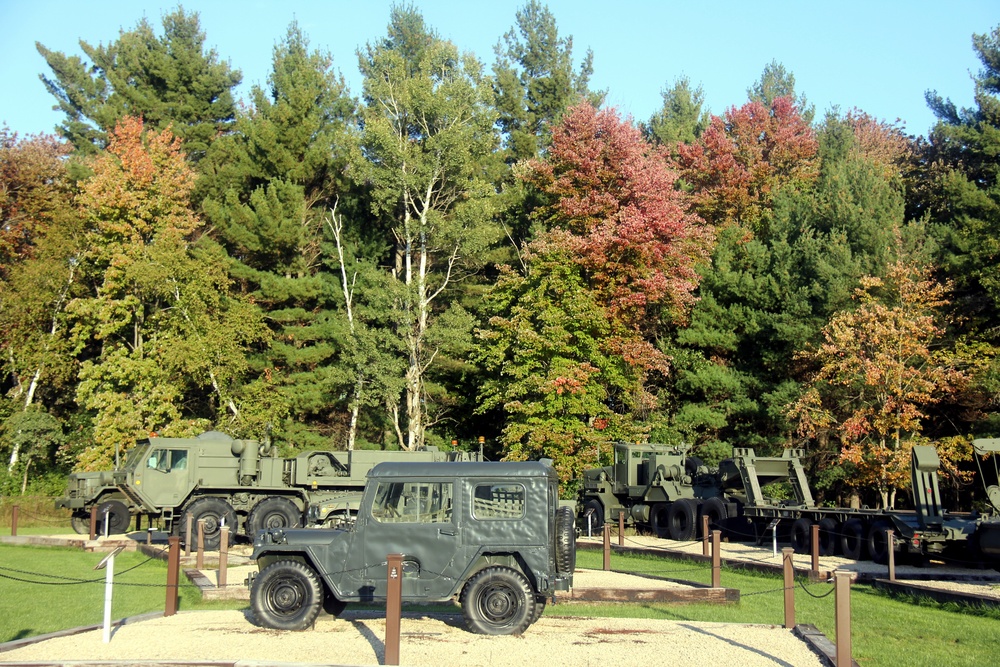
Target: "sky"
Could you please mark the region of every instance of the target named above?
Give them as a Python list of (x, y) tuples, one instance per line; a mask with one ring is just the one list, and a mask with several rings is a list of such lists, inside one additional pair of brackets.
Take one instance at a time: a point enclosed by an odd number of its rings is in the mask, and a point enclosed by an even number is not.
[[(816, 107), (817, 119), (832, 108), (845, 112), (856, 108), (887, 122), (901, 121), (909, 134), (925, 136), (936, 120), (925, 103), (925, 91), (934, 90), (962, 107), (973, 105), (973, 75), (982, 68), (972, 48), (972, 34), (988, 33), (1000, 24), (1000, 0), (810, 0), (693, 2), (689, 0), (547, 0), (561, 36), (572, 36), (576, 65), (590, 47), (595, 55), (591, 88), (607, 90), (606, 103), (638, 122), (647, 120), (662, 104), (662, 92), (683, 75), (704, 91), (707, 109), (716, 115), (742, 103), (767, 64), (775, 60), (795, 76), (796, 90)], [(0, 0), (0, 82), (0, 124), (21, 135), (52, 132), (62, 119), (38, 75), (52, 75), (35, 46), (36, 41), (53, 51), (84, 57), (79, 41), (95, 45), (115, 42), (121, 30), (130, 31), (144, 16), (161, 36), (163, 16), (181, 4), (187, 12), (198, 12), (207, 46), (244, 75), (236, 97), (246, 98), (252, 85), (266, 85), (274, 47), (296, 19), (313, 48), (329, 52), (356, 97), (361, 91), (356, 49), (385, 35), (391, 0), (244, 0), (240, 2), (178, 0)], [(515, 22), (515, 14), (527, 0), (414, 0), (429, 26), (491, 67), (495, 60), (494, 47)]]

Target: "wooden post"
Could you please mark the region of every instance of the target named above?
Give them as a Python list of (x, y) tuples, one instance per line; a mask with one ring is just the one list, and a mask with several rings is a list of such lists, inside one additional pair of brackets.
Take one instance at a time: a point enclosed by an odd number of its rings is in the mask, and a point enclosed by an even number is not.
[(712, 541), (712, 588), (721, 588), (721, 549), (720, 545), (721, 535), (721, 530), (713, 530), (711, 535)]
[(896, 581), (894, 551), (894, 529), (890, 528), (886, 530), (886, 540), (888, 561), (888, 576), (890, 581)]
[(217, 587), (221, 589), (226, 587), (227, 583), (228, 550), (229, 532), (228, 525), (221, 528), (221, 534), (219, 556), (219, 566)]
[(618, 517), (618, 546), (624, 546), (624, 512), (620, 510)]
[(387, 582), (386, 617), (386, 629), (384, 665), (399, 665), (400, 645), (401, 607), (401, 586), (403, 574), (402, 562), (403, 554), (389, 554), (387, 558), (388, 577)]
[(813, 575), (818, 577), (819, 569), (819, 533), (820, 527), (818, 523), (813, 523), (810, 528), (811, 533), (810, 537), (811, 559), (811, 568)]
[(852, 656), (850, 598), (851, 576), (849, 572), (836, 571), (835, 576), (836, 659), (836, 667), (852, 667)]
[(708, 515), (702, 515), (702, 526), (703, 556), (710, 556), (710, 520)]
[(204, 533), (205, 523), (204, 519), (199, 519), (197, 523), (197, 543), (196, 562), (196, 566), (198, 569), (202, 569), (204, 565)]
[(11, 536), (17, 536), (17, 531), (19, 515), (19, 505), (14, 505), (12, 509), (11, 528)]
[(147, 546), (151, 546), (152, 542), (153, 527), (149, 526), (147, 529), (147, 537), (146, 542)]
[(192, 541), (192, 524), (193, 518), (191, 514), (186, 514), (185, 537), (185, 556), (190, 558)]
[(178, 606), (179, 587), (178, 589), (180, 562), (180, 538), (175, 536), (168, 537), (168, 566), (166, 590), (166, 601), (165, 605), (164, 616), (171, 616), (176, 613)]
[(95, 505), (91, 507), (90, 522), (90, 527), (89, 540), (94, 541), (96, 538), (97, 516), (97, 506)]
[(610, 570), (610, 525), (606, 521), (603, 528), (603, 545), (604, 549), (603, 558), (603, 568), (606, 572)]
[(786, 547), (782, 549), (783, 565), (784, 597), (784, 628), (789, 629), (794, 628), (795, 624), (794, 593), (794, 566), (793, 559), (794, 549)]

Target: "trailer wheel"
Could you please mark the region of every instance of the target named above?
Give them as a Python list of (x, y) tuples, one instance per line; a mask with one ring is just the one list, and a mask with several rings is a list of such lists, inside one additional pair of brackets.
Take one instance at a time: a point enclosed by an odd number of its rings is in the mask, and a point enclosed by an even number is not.
[(652, 530), (658, 538), (665, 539), (670, 538), (669, 509), (669, 504), (665, 503), (654, 503), (650, 512), (650, 522)]
[(274, 528), (297, 528), (302, 526), (302, 513), (299, 509), (290, 499), (282, 497), (268, 497), (257, 503), (252, 510), (247, 521), (247, 534), (252, 538), (260, 530)]
[(882, 564), (888, 563), (889, 551), (893, 546), (888, 540), (886, 532), (894, 527), (890, 522), (883, 520), (878, 520), (873, 523), (869, 532), (867, 541), (868, 549), (871, 558), (875, 563)]
[(837, 530), (838, 524), (836, 520), (830, 517), (825, 517), (819, 521), (819, 555), (824, 556), (831, 556), (835, 555), (837, 546)]
[[(108, 528), (108, 534), (121, 534), (126, 533), (131, 522), (131, 518), (127, 506), (122, 502), (118, 500), (108, 500), (100, 504), (97, 509), (98, 532), (103, 533), (103, 524), (106, 512), (107, 514)], [(89, 520), (85, 531), (89, 533)]]
[(721, 530), (723, 526), (723, 522), (728, 518), (728, 513), (726, 505), (722, 499), (715, 497), (706, 499), (699, 509), (699, 516), (697, 524), (699, 531), (704, 522), (700, 517), (707, 516), (709, 519), (709, 530), (716, 529)]
[(237, 516), (234, 509), (225, 501), (216, 497), (204, 497), (195, 501), (183, 512), (181, 525), (185, 526), (189, 515), (192, 520), (192, 541), (197, 542), (198, 521), (204, 519), (204, 547), (208, 550), (217, 550), (221, 543), (221, 529), (223, 524), (229, 527), (229, 546), (231, 546), (237, 529)]
[(467, 626), (473, 632), (489, 635), (520, 635), (529, 625), (537, 605), (535, 593), (527, 579), (519, 572), (507, 567), (495, 566), (486, 568), (477, 573), (466, 585), (462, 597), (462, 607)]
[(668, 521), (670, 538), (677, 541), (689, 541), (694, 539), (696, 531), (696, 524), (697, 504), (691, 499), (679, 499), (670, 504), (668, 510)]
[(282, 630), (303, 630), (312, 625), (319, 613), (323, 595), (323, 588), (315, 572), (307, 565), (299, 561), (279, 560), (266, 567), (253, 581), (250, 597), (252, 609), (257, 620), (265, 627)]
[(811, 531), (812, 521), (804, 516), (795, 520), (791, 527), (791, 542), (795, 552), (801, 554), (806, 554), (811, 552)]
[(864, 529), (863, 523), (858, 519), (850, 519), (842, 524), (841, 529), (840, 541), (841, 551), (844, 557), (856, 561), (863, 560), (865, 546)]

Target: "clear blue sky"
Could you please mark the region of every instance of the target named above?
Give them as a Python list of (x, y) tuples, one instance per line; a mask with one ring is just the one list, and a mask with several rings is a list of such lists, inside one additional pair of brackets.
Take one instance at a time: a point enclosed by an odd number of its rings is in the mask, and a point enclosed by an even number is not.
[[(746, 100), (746, 89), (758, 80), (765, 65), (775, 59), (795, 75), (797, 89), (822, 113), (835, 105), (844, 111), (857, 107), (883, 120), (903, 120), (910, 134), (925, 134), (935, 121), (924, 100), (925, 91), (932, 88), (962, 106), (972, 105), (971, 73), (981, 69), (971, 47), (971, 34), (988, 32), (1000, 22), (1000, 1), (992, 0), (743, 1), (548, 0), (562, 36), (572, 35), (577, 63), (589, 46), (594, 52), (593, 88), (608, 89), (607, 101), (637, 120), (646, 120), (661, 105), (661, 91), (682, 74), (703, 87), (708, 108), (716, 115)], [(79, 39), (94, 45), (114, 41), (121, 30), (131, 30), (144, 15), (161, 35), (163, 15), (177, 7), (177, 1), (118, 0), (0, 0), (0, 75), (3, 85), (0, 101), (0, 122), (21, 135), (52, 131), (61, 119), (38, 76), (48, 68), (35, 48), (36, 40), (52, 50), (82, 56)], [(242, 2), (187, 0), (183, 8), (199, 13), (207, 45), (245, 75), (237, 94), (244, 97), (252, 84), (267, 82), (274, 44), (283, 37), (290, 22), (296, 18), (314, 47), (329, 51), (356, 96), (361, 92), (355, 50), (385, 34), (391, 2), (387, 0), (246, 0)], [(414, 3), (437, 32), (492, 66), (494, 45), (512, 25), (523, 0), (419, 0)]]

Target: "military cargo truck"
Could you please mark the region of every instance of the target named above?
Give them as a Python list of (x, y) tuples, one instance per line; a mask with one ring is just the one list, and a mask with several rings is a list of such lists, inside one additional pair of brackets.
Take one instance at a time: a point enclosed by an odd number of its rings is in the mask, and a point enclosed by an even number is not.
[(134, 515), (138, 529), (143, 516), (174, 535), (182, 533), (190, 516), (193, 526), (204, 519), (205, 548), (218, 548), (222, 526), (229, 526), (231, 541), (238, 535), (251, 537), (258, 529), (301, 526), (309, 503), (336, 501), (343, 515), (356, 510), (368, 471), (379, 462), (398, 460), (421, 461), (449, 461), (469, 459), (472, 455), (462, 452), (446, 452), (431, 448), (416, 452), (369, 450), (304, 452), (293, 458), (279, 458), (271, 441), (241, 440), (213, 430), (192, 438), (150, 438), (139, 441), (127, 456), (124, 465), (111, 472), (70, 474), (68, 493), (56, 501), (56, 507), (70, 509), (75, 530), (88, 533), (91, 508), (97, 507), (101, 528), (113, 534), (127, 531)]
[(370, 471), (356, 522), (345, 530), (269, 529), (256, 533), (252, 557), (259, 569), (247, 579), (254, 617), (264, 627), (286, 630), (304, 630), (313, 624), (321, 608), (336, 616), (351, 602), (379, 602), (387, 599), (387, 555), (403, 553), (401, 590), (403, 602), (439, 602), (451, 600), (461, 606), (469, 630), (483, 634), (520, 634), (541, 615), (548, 599), (571, 588), (576, 559), (573, 509), (558, 504), (558, 475), (549, 461), (535, 462), (381, 463)]

